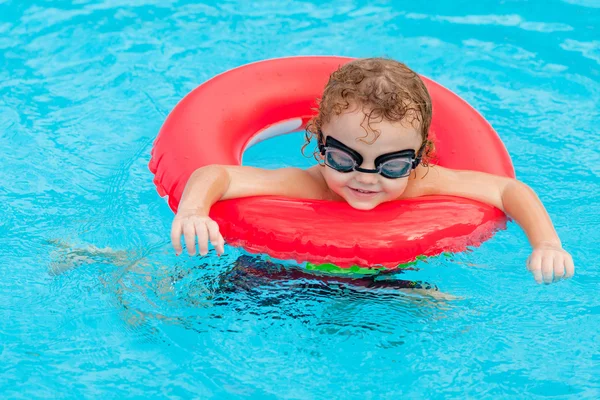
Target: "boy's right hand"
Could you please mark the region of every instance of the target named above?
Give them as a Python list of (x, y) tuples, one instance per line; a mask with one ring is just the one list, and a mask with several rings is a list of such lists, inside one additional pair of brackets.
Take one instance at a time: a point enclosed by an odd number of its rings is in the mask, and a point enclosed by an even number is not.
[(195, 210), (179, 210), (174, 219), (172, 224), (171, 235), (171, 241), (177, 255), (182, 254), (181, 237), (183, 235), (188, 254), (192, 256), (196, 254), (196, 237), (198, 243), (199, 255), (206, 255), (208, 252), (208, 240), (213, 245), (218, 255), (224, 254), (224, 240), (219, 230), (218, 224), (213, 220), (207, 216), (198, 214)]

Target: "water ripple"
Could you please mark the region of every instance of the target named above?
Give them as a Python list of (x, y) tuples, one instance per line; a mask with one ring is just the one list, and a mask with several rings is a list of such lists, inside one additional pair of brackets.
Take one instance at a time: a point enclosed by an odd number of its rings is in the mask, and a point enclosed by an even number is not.
[(583, 42), (575, 40), (567, 39), (559, 46), (565, 50), (577, 52), (583, 55), (582, 56), (597, 62), (600, 65), (600, 41)]
[(509, 15), (477, 15), (455, 16), (444, 16), (413, 13), (409, 13), (404, 16), (410, 19), (427, 19), (440, 22), (447, 22), (455, 24), (478, 25), (491, 25), (513, 27), (518, 27), (524, 30), (546, 33), (566, 31), (571, 31), (575, 28), (563, 23), (553, 23), (541, 22), (525, 21), (521, 16), (513, 14)]

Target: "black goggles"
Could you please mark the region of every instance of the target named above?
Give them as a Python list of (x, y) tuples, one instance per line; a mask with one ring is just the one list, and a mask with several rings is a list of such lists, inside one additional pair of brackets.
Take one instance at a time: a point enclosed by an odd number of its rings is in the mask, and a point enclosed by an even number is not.
[(375, 159), (375, 169), (365, 169), (360, 167), (363, 162), (363, 157), (357, 152), (330, 136), (328, 136), (324, 145), (321, 138), (318, 145), (320, 153), (324, 156), (325, 165), (339, 172), (348, 173), (352, 171), (356, 171), (364, 173), (377, 173), (388, 179), (396, 179), (409, 176), (411, 171), (417, 167), (421, 160), (421, 149), (418, 156), (414, 150), (409, 149), (391, 153), (387, 153), (379, 156)]

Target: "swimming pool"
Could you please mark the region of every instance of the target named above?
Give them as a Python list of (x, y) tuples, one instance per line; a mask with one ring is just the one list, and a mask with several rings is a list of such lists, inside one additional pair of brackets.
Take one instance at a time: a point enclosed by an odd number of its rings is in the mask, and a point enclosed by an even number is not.
[[(286, 398), (546, 398), (600, 398), (600, 275), (593, 247), (600, 241), (600, 153), (597, 149), (600, 101), (600, 5), (594, 0), (478, 2), (431, 1), (427, 2), (339, 1), (333, 6), (314, 1), (274, 2), (97, 1), (0, 2), (0, 148), (0, 254), (0, 392), (3, 398), (61, 397)], [(175, 257), (167, 241), (172, 214), (153, 187), (147, 166), (151, 144), (168, 112), (184, 94), (213, 75), (251, 61), (297, 54), (329, 54), (394, 57), (463, 96), (493, 124), (511, 153), (518, 177), (535, 189), (547, 207), (564, 244), (574, 257), (577, 275), (571, 280), (548, 286), (537, 285), (524, 267), (530, 249), (521, 230), (513, 224), (477, 249), (448, 258), (432, 259), (396, 279), (420, 280), (439, 287), (436, 293), (376, 289), (300, 277), (228, 247), (226, 257), (195, 258)], [(299, 152), (302, 136), (295, 134), (258, 144), (243, 159), (248, 165), (309, 165)], [(279, 279), (248, 275), (248, 269), (258, 269)]]

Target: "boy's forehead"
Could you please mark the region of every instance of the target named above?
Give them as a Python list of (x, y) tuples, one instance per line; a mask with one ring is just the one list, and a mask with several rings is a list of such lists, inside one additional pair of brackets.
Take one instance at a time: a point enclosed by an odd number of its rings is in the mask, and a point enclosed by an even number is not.
[(418, 148), (421, 144), (421, 135), (416, 125), (405, 119), (401, 121), (390, 121), (380, 118), (368, 118), (368, 111), (353, 109), (333, 117), (326, 125), (329, 125), (326, 133), (334, 136), (349, 145), (355, 145), (355, 143), (362, 143), (367, 145), (370, 143), (388, 147)]

